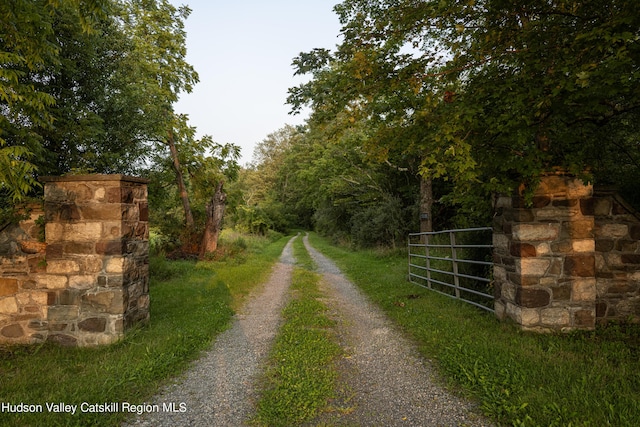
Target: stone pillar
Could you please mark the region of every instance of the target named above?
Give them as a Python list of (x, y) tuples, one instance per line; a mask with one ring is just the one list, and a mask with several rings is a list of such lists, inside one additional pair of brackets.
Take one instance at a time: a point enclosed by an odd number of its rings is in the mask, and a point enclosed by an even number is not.
[(496, 315), (502, 319), (510, 318), (527, 330), (549, 331), (554, 330), (594, 329), (596, 316), (596, 296), (594, 218), (593, 213), (586, 208), (593, 192), (592, 186), (584, 184), (578, 179), (560, 174), (551, 174), (543, 177), (530, 206), (520, 197), (499, 197), (496, 202), (496, 214), (494, 224), (494, 279), (496, 296), (495, 305)]
[(85, 176), (47, 177), (41, 179), (45, 186), (45, 206), (46, 266), (43, 272), (36, 275), (37, 286), (48, 291), (48, 308), (45, 323), (49, 340), (68, 345), (88, 346), (111, 343), (118, 340), (127, 328), (149, 319), (148, 234), (147, 180), (117, 175), (89, 175)]
[(45, 245), (41, 240), (41, 217), (43, 213), (41, 204), (32, 204), (23, 208), (23, 213), (28, 215), (18, 224), (0, 224), (0, 342), (14, 344), (26, 344), (43, 341), (44, 337), (40, 332), (42, 328), (41, 319), (46, 316), (48, 296), (46, 291), (39, 288), (31, 275), (43, 269), (45, 258)]
[(596, 222), (595, 234), (596, 260), (596, 273), (598, 298), (596, 307), (597, 322), (604, 323), (611, 321), (622, 322), (640, 322), (640, 213), (624, 201), (613, 188), (597, 188), (594, 192), (594, 198), (583, 207), (595, 216)]

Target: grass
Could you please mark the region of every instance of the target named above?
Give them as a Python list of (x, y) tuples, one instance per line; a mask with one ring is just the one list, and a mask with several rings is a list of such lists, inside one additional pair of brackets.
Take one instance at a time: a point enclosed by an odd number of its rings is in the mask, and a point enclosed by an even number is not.
[(500, 322), (490, 313), (408, 283), (406, 254), (375, 252), (355, 252), (332, 246), (312, 233), (311, 239), (314, 246), (335, 260), (342, 270), (376, 303), (414, 338), (426, 358), (433, 360), (445, 380), (456, 389), (478, 401), (483, 412), (501, 424), (519, 426), (635, 426), (640, 418), (640, 327), (636, 325), (616, 325), (594, 331), (543, 335), (522, 332), (513, 324)]
[[(479, 402), (483, 412), (502, 424), (521, 426), (636, 426), (640, 417), (640, 327), (632, 325), (615, 325), (590, 332), (555, 335), (526, 334), (510, 323), (499, 323), (493, 315), (406, 282), (406, 253), (356, 252), (334, 247), (312, 234), (313, 245), (335, 260), (346, 274), (415, 339), (426, 358), (433, 360), (446, 382)], [(95, 349), (72, 349), (49, 345), (0, 348), (0, 402), (42, 404), (49, 402), (82, 403), (122, 402), (141, 403), (149, 399), (166, 380), (182, 371), (228, 324), (234, 308), (240, 305), (255, 284), (263, 282), (287, 239), (271, 244), (238, 236), (229, 236), (235, 251), (240, 248), (245, 261), (229, 258), (207, 263), (175, 262), (152, 258), (151, 305), (151, 325), (129, 332), (123, 342)], [(341, 350), (332, 339), (333, 322), (326, 316), (312, 263), (298, 238), (293, 246), (300, 266), (295, 271), (292, 303), (285, 310), (286, 321), (273, 353), (260, 416), (255, 423), (266, 425), (291, 425), (310, 423), (324, 408), (337, 386), (333, 362)], [(127, 416), (121, 413), (43, 414), (0, 413), (0, 425), (14, 426), (114, 426)]]
[[(244, 264), (229, 261), (196, 263), (187, 261), (169, 261), (159, 258), (153, 258), (150, 265), (151, 275), (150, 295), (151, 301), (151, 325), (128, 332), (123, 340), (113, 345), (97, 348), (63, 348), (52, 344), (0, 348), (0, 402), (34, 404), (64, 402), (68, 404), (119, 402), (142, 403), (149, 399), (167, 379), (178, 374), (210, 344), (215, 336), (227, 328), (234, 308), (240, 304), (253, 286), (263, 281), (287, 240), (283, 238), (274, 243), (253, 241), (256, 246), (247, 252)], [(44, 413), (14, 413), (0, 412), (0, 426), (113, 426), (123, 421), (127, 415), (121, 412), (61, 414), (49, 413), (45, 409)]]
[(329, 399), (333, 396), (337, 374), (334, 365), (334, 359), (342, 352), (332, 335), (331, 329), (336, 324), (325, 315), (327, 308), (319, 299), (322, 295), (318, 288), (319, 275), (310, 270), (313, 264), (299, 237), (294, 243), (294, 252), (299, 266), (294, 269), (291, 290), (291, 300), (283, 311), (284, 324), (279, 332), (270, 356), (270, 362), (265, 374), (264, 390), (257, 406), (257, 414), (253, 422), (258, 425), (271, 426), (289, 426), (300, 425), (313, 419), (325, 408)]
[(270, 268), (279, 257), (290, 237), (281, 237), (273, 244), (265, 245), (265, 239), (258, 236), (230, 234), (221, 235), (222, 242), (231, 242), (231, 246), (239, 246), (238, 241), (247, 248), (238, 256), (225, 258), (209, 265), (213, 266), (220, 280), (233, 286), (232, 293), (233, 298), (231, 307), (235, 310), (239, 309), (246, 298), (256, 285), (265, 282), (271, 272)]

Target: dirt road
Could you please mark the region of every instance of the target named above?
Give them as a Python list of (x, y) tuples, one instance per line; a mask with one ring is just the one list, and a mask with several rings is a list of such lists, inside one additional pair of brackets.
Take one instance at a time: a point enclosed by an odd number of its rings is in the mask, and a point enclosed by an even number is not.
[[(335, 410), (323, 414), (315, 425), (382, 426), (482, 426), (491, 424), (478, 415), (474, 405), (447, 392), (435, 378), (429, 363), (420, 357), (412, 343), (404, 337), (376, 307), (369, 303), (356, 287), (345, 278), (335, 264), (311, 247), (305, 236), (305, 244), (323, 277), (321, 287), (326, 296), (325, 301), (337, 323), (341, 345), (345, 350), (345, 356), (339, 361), (340, 381), (338, 397), (332, 404)], [(186, 374), (158, 395), (150, 404), (162, 409), (164, 404), (174, 403), (185, 411), (172, 413), (161, 410), (130, 420), (127, 426), (244, 426), (251, 417), (258, 394), (257, 383), (281, 321), (280, 313), (285, 304), (295, 261), (292, 254), (293, 238), (286, 246), (268, 281), (250, 299), (240, 313), (236, 315), (231, 328), (219, 336), (210, 350), (199, 359)]]

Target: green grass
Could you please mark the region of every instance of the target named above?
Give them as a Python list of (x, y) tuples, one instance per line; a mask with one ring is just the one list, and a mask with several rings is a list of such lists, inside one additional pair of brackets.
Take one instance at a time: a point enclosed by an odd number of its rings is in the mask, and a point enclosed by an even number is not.
[[(64, 402), (70, 404), (116, 402), (142, 403), (149, 399), (167, 379), (178, 374), (210, 344), (215, 336), (228, 327), (235, 306), (239, 305), (253, 286), (265, 278), (287, 240), (283, 238), (273, 244), (263, 240), (261, 252), (257, 247), (247, 255), (244, 265), (233, 262), (208, 262), (168, 261), (158, 258), (151, 259), (151, 278), (150, 292), (151, 304), (151, 320), (148, 326), (128, 332), (125, 339), (113, 345), (92, 349), (64, 348), (50, 344), (26, 347), (0, 347), (0, 402), (39, 404), (43, 406), (48, 402)], [(37, 414), (0, 413), (0, 425), (7, 426), (115, 426), (127, 416), (122, 413), (83, 413), (74, 415), (47, 413)]]
[[(445, 379), (453, 386), (479, 401), (483, 411), (504, 425), (549, 426), (636, 426), (640, 416), (640, 327), (631, 325), (618, 325), (595, 331), (562, 335), (540, 335), (522, 332), (512, 324), (498, 322), (493, 315), (406, 282), (406, 253), (354, 252), (331, 246), (312, 234), (313, 244), (337, 262), (346, 274), (415, 339), (424, 355), (433, 360)], [(0, 402), (44, 404), (48, 402), (82, 403), (123, 402), (141, 403), (149, 399), (166, 380), (182, 371), (229, 323), (233, 308), (239, 306), (255, 284), (264, 281), (287, 239), (269, 245), (243, 237), (244, 244), (235, 236), (229, 239), (243, 252), (244, 262), (229, 258), (210, 263), (174, 262), (153, 258), (151, 266), (151, 325), (128, 333), (124, 340), (114, 345), (93, 349), (70, 349), (52, 345), (0, 348)], [(260, 403), (266, 413), (257, 422), (266, 425), (293, 425), (309, 422), (322, 411), (335, 389), (336, 374), (332, 362), (340, 350), (332, 339), (333, 322), (327, 318), (310, 260), (298, 238), (293, 246), (301, 268), (296, 269), (292, 303), (285, 311), (286, 320), (268, 376), (272, 403)], [(124, 420), (125, 414), (13, 414), (0, 412), (0, 425), (34, 426), (79, 425), (113, 426)]]
[(342, 270), (376, 303), (414, 338), (423, 354), (436, 362), (436, 366), (447, 382), (467, 395), (479, 401), (483, 412), (503, 425), (544, 426), (636, 426), (640, 417), (640, 326), (619, 325), (588, 332), (543, 335), (522, 332), (513, 324), (500, 322), (490, 313), (408, 283), (406, 254), (386, 254), (379, 252), (355, 252), (333, 246), (312, 234), (311, 239), (314, 246), (335, 260)]
[[(209, 264), (216, 272), (220, 280), (230, 285), (233, 298), (232, 307), (235, 310), (239, 309), (246, 298), (257, 285), (266, 281), (271, 272), (270, 268), (279, 257), (291, 236), (279, 238), (276, 242), (268, 245), (265, 244), (265, 239), (257, 236), (235, 236), (235, 240), (231, 240), (236, 242), (241, 238), (247, 248), (241, 256), (241, 263), (237, 258), (226, 258), (217, 262)], [(221, 237), (230, 241), (230, 235), (223, 234)]]
[(300, 425), (313, 419), (326, 407), (329, 399), (333, 396), (337, 374), (334, 365), (334, 359), (342, 352), (332, 335), (331, 329), (336, 324), (324, 314), (327, 308), (319, 299), (322, 295), (318, 288), (319, 275), (309, 270), (314, 265), (302, 244), (301, 237), (294, 242), (294, 253), (300, 266), (294, 269), (291, 290), (291, 300), (283, 311), (284, 324), (279, 332), (270, 356), (270, 362), (265, 374), (264, 390), (257, 406), (257, 414), (253, 422), (258, 425), (271, 426), (289, 426)]

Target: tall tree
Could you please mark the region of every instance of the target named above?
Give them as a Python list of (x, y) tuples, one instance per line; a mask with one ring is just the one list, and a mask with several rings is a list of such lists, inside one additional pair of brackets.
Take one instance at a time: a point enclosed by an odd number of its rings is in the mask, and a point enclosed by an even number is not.
[(141, 107), (140, 100), (131, 96), (128, 92), (132, 77), (125, 75), (127, 57), (134, 43), (124, 35), (118, 23), (118, 9), (114, 4), (111, 14), (93, 22), (91, 31), (83, 31), (82, 26), (67, 7), (58, 9), (53, 17), (53, 26), (59, 46), (58, 61), (45, 67), (41, 74), (47, 78), (35, 84), (52, 97), (56, 102), (50, 109), (53, 125), (35, 129), (41, 137), (45, 155), (37, 162), (39, 174), (61, 174), (69, 171), (107, 173), (133, 173), (142, 164), (141, 159), (146, 150), (146, 142), (142, 137), (142, 119), (138, 111)]
[(181, 91), (190, 91), (198, 76), (186, 60), (184, 21), (191, 11), (186, 7), (175, 8), (167, 0), (34, 0), (10, 0), (0, 4), (0, 39), (0, 166), (0, 192), (16, 200), (21, 198), (36, 185), (35, 173), (63, 173), (73, 170), (103, 172), (130, 172), (142, 164), (154, 141), (163, 146), (171, 146), (176, 128), (172, 106)]
[(192, 66), (186, 62), (186, 35), (184, 23), (191, 11), (186, 5), (176, 8), (166, 0), (130, 0), (122, 16), (124, 32), (135, 42), (129, 65), (134, 78), (135, 95), (145, 100), (143, 110), (149, 139), (169, 148), (171, 158), (185, 213), (185, 223), (188, 228), (193, 228), (194, 223), (180, 161), (176, 140), (180, 136), (175, 133), (188, 128), (184, 123), (184, 117), (176, 116), (172, 106), (178, 99), (180, 92), (190, 92), (193, 86), (198, 80), (198, 76)]
[(62, 0), (54, 2), (43, 0), (8, 0), (0, 2), (0, 194), (15, 201), (20, 200), (38, 184), (34, 176), (37, 166), (37, 159), (42, 156), (42, 140), (36, 129), (51, 126), (53, 118), (50, 109), (55, 103), (55, 98), (41, 88), (41, 84), (47, 80), (46, 67), (60, 63), (59, 55), (60, 47), (54, 29), (54, 22), (59, 11), (63, 10), (82, 26), (83, 32), (90, 32), (93, 21), (104, 17), (110, 0), (90, 0), (82, 2), (78, 0)]
[[(421, 159), (421, 173), (427, 177), (449, 179), (455, 183), (452, 199), (477, 212), (492, 191), (510, 191), (523, 183), (532, 188), (541, 171), (556, 167), (582, 175), (590, 168), (597, 179), (610, 175), (613, 156), (621, 152), (630, 153), (623, 161), (639, 174), (637, 154), (638, 140), (634, 127), (640, 118), (640, 72), (640, 15), (633, 0), (613, 0), (604, 4), (597, 0), (534, 0), (525, 2), (494, 0), (461, 1), (365, 0), (347, 0), (335, 7), (342, 24), (343, 41), (335, 52), (319, 49), (300, 55), (294, 62), (299, 73), (313, 73), (312, 81), (291, 90), (290, 102), (295, 110), (306, 104), (311, 105), (317, 118), (328, 117), (357, 107), (377, 129), (394, 129), (405, 138), (383, 138), (376, 141), (388, 149), (397, 149)], [(373, 147), (374, 152), (385, 154), (379, 147)]]
[(174, 127), (169, 128), (166, 140), (166, 144), (168, 148), (175, 179), (178, 189), (180, 199), (183, 207), (186, 228), (192, 230), (195, 224), (191, 208), (191, 204), (186, 184), (182, 169), (183, 169), (178, 148), (177, 137), (181, 137), (182, 141), (187, 143), (192, 139), (195, 133), (195, 128), (188, 128), (186, 121), (186, 116), (175, 116), (177, 120)]

